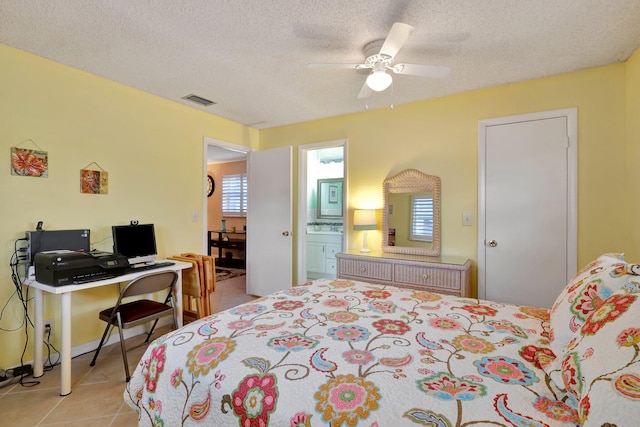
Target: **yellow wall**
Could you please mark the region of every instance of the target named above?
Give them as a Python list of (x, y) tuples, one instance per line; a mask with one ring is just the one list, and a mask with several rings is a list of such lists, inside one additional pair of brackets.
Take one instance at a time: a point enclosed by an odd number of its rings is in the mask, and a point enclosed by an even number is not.
[[(156, 223), (160, 256), (202, 249), (202, 222), (191, 222), (191, 211), (202, 211), (204, 185), (202, 176), (204, 136), (261, 149), (348, 138), (349, 226), (354, 208), (382, 207), (382, 180), (410, 167), (442, 178), (442, 254), (465, 256), (477, 260), (477, 227), (462, 227), (462, 211), (477, 212), (477, 120), (570, 107), (578, 107), (579, 141), (579, 266), (605, 251), (626, 251), (631, 260), (640, 261), (640, 199), (632, 192), (639, 178), (635, 167), (640, 155), (640, 52), (625, 63), (455, 95), (416, 103), (258, 131), (11, 48), (0, 44), (0, 152), (5, 151), (7, 165), (0, 183), (0, 260), (0, 303), (8, 300), (14, 290), (7, 265), (16, 239), (42, 219), (48, 229), (89, 227), (97, 249), (110, 249), (110, 225), (124, 223), (132, 219)], [(99, 338), (103, 326), (95, 314), (114, 300), (115, 287), (73, 294), (73, 346)], [(49, 178), (18, 177), (9, 175), (9, 147), (20, 145), (29, 138), (49, 153)], [(21, 325), (21, 306), (12, 298), (0, 321), (0, 368), (18, 365), (24, 342), (24, 330), (5, 332)], [(79, 170), (94, 161), (110, 173), (109, 195), (86, 195), (79, 192)], [(58, 297), (46, 295), (45, 318), (59, 319)], [(362, 238), (347, 226), (350, 248), (358, 248)], [(380, 233), (369, 233), (370, 247), (380, 246)], [(32, 360), (31, 340), (24, 360)]]
[[(440, 176), (442, 181), (442, 254), (464, 256), (477, 261), (477, 208), (478, 120), (572, 107), (578, 107), (578, 161), (579, 165), (578, 216), (578, 264), (582, 265), (601, 253), (608, 251), (635, 251), (626, 228), (629, 217), (623, 206), (628, 195), (627, 174), (622, 166), (625, 156), (626, 90), (624, 63), (434, 99), (388, 108), (263, 130), (260, 135), (260, 149), (290, 144), (294, 145), (348, 138), (349, 225), (354, 208), (382, 207), (382, 180), (407, 168), (414, 168), (429, 174)], [(347, 226), (350, 249), (357, 248), (362, 238)], [(474, 227), (462, 226), (462, 211), (474, 212)], [(381, 235), (369, 232), (370, 247), (379, 247)]]
[[(111, 250), (110, 225), (127, 223), (132, 219), (155, 223), (160, 257), (187, 251), (202, 252), (202, 221), (191, 222), (191, 211), (203, 211), (203, 136), (253, 147), (258, 146), (258, 131), (199, 111), (35, 56), (0, 44), (0, 152), (4, 153), (0, 182), (0, 302), (3, 306), (14, 290), (8, 266), (15, 240), (24, 236), (24, 231), (34, 229), (37, 221), (42, 220), (46, 229), (90, 228), (92, 242), (100, 242), (95, 249)], [(97, 319), (97, 312), (113, 302), (117, 287), (73, 293), (73, 346), (99, 338), (104, 324)], [(4, 331), (20, 327), (22, 320), (21, 308), (14, 295), (0, 320), (0, 368), (18, 365), (24, 342), (24, 328), (14, 332)], [(36, 148), (27, 139), (35, 141), (49, 155), (49, 178), (11, 176), (9, 166), (10, 146)], [(109, 195), (80, 194), (79, 170), (95, 161), (109, 173)], [(45, 317), (59, 322), (58, 296), (46, 295)], [(33, 359), (31, 340), (24, 361)], [(59, 337), (54, 329), (54, 344), (59, 344)]]
[(640, 48), (627, 62), (627, 112), (627, 154), (626, 158), (627, 162), (627, 191), (624, 195), (625, 201), (628, 201), (629, 205), (628, 213), (629, 219), (628, 239), (631, 243), (627, 253), (628, 259), (636, 262), (640, 262), (640, 197), (638, 189), (640, 186), (640, 174), (638, 165), (640, 165)]

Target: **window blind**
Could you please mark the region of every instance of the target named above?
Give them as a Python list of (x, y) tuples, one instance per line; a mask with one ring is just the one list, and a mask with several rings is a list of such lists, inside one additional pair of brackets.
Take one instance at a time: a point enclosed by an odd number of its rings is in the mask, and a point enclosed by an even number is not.
[(225, 175), (222, 178), (222, 212), (223, 216), (238, 217), (246, 217), (247, 207), (247, 182), (246, 173)]
[(411, 199), (411, 231), (410, 240), (424, 241), (431, 242), (433, 234), (433, 199), (432, 195), (414, 195)]

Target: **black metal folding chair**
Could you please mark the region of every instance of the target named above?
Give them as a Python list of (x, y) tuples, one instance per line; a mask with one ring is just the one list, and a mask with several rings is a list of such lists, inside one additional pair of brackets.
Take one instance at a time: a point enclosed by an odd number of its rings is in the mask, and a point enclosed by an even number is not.
[[(126, 285), (119, 295), (116, 305), (100, 312), (99, 318), (107, 323), (104, 333), (90, 365), (94, 366), (100, 350), (110, 334), (111, 328), (115, 326), (118, 327), (121, 347), (127, 382), (131, 379), (127, 359), (123, 330), (152, 321), (153, 324), (144, 342), (148, 342), (160, 318), (172, 315), (174, 328), (177, 324), (175, 308), (173, 302), (173, 290), (178, 276), (175, 271), (165, 271), (147, 274), (133, 280)], [(168, 294), (164, 302), (155, 301), (147, 299), (141, 299), (123, 303), (124, 298), (163, 291), (168, 289)]]

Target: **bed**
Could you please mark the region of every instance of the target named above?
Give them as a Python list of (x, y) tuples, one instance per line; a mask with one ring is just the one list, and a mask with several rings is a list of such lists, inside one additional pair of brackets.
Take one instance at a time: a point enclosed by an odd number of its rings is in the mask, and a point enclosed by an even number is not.
[(605, 254), (586, 266), (566, 287), (551, 310), (506, 304), (355, 281), (322, 279), (306, 283), (188, 324), (155, 340), (144, 353), (123, 395), (128, 404), (139, 413), (139, 426), (385, 426), (430, 426), (434, 427), (473, 426), (630, 426), (640, 422), (640, 315), (638, 265), (628, 264), (615, 254)]

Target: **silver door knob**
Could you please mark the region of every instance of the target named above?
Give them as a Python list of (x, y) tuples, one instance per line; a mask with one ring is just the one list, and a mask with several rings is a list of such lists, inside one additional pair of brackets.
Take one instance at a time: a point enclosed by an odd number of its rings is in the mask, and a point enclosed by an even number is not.
[(289, 236), (289, 232), (288, 231), (284, 231), (283, 233), (282, 231), (282, 235), (286, 237), (287, 236)]
[(497, 242), (496, 240), (493, 240), (489, 241), (489, 246), (491, 247), (495, 247), (497, 246)]

